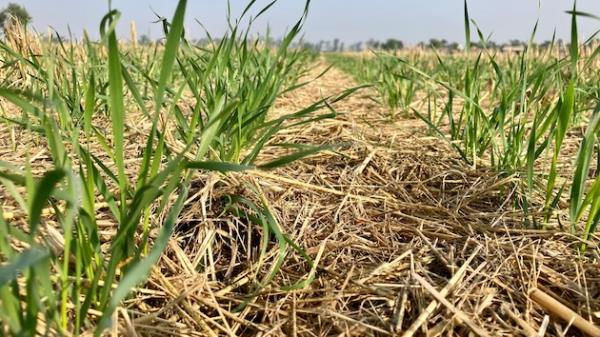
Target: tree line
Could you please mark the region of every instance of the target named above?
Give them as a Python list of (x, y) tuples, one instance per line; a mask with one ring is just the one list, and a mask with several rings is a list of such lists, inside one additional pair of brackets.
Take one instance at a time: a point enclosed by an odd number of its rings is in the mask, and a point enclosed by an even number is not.
[[(349, 45), (337, 38), (332, 40), (322, 40), (318, 42), (301, 42), (300, 46), (320, 52), (334, 52), (374, 50), (392, 51), (404, 49), (406, 44), (401, 40), (394, 38), (389, 38), (383, 41), (372, 39), (362, 42), (356, 42)], [(11, 19), (16, 19), (22, 24), (27, 25), (32, 21), (32, 17), (24, 7), (15, 3), (9, 3), (4, 9), (0, 10), (0, 28), (5, 34), (8, 25)], [(494, 41), (486, 41), (485, 43), (473, 41), (471, 44), (473, 48), (483, 48), (503, 50), (507, 49), (516, 50), (522, 50), (529, 44), (516, 38), (505, 43), (498, 43)], [(445, 39), (439, 39), (433, 38), (426, 42), (419, 42), (416, 46), (423, 49), (431, 49), (451, 51), (458, 51), (463, 49), (462, 45), (456, 42), (450, 42)], [(154, 42), (149, 36), (144, 34), (137, 40), (142, 45), (146, 45)], [(550, 47), (554, 42), (547, 40), (542, 43), (534, 43), (534, 47), (545, 48)], [(564, 46), (569, 47), (560, 39), (555, 41), (554, 45)], [(202, 44), (207, 42), (203, 40), (193, 41)], [(273, 43), (277, 44), (278, 40)]]
[[(367, 41), (350, 44), (347, 45), (339, 39), (335, 39), (330, 41), (320, 41), (317, 43), (304, 43), (305, 47), (321, 52), (335, 52), (375, 50), (391, 51), (404, 49), (406, 45), (402, 40), (391, 38), (382, 41), (371, 39)], [(514, 39), (504, 43), (499, 43), (491, 40), (483, 42), (471, 41), (471, 48), (482, 49), (509, 50), (516, 51), (523, 50), (528, 46), (528, 42)], [(426, 42), (418, 42), (415, 46), (422, 49), (432, 49), (450, 51), (459, 51), (464, 49), (463, 45), (457, 42), (451, 42), (444, 39), (439, 39), (433, 38)], [(569, 47), (569, 45), (558, 38), (556, 41), (547, 40), (541, 43), (533, 43), (533, 47), (545, 49), (550, 47), (553, 44), (559, 46), (564, 46)]]

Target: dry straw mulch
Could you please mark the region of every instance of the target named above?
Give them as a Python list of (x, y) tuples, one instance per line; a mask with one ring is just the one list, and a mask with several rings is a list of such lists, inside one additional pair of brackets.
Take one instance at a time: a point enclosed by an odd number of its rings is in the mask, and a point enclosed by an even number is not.
[[(201, 179), (183, 215), (176, 235), (148, 284), (146, 292), (130, 302), (130, 323), (123, 322), (123, 332), (135, 330), (139, 335), (165, 335), (354, 336), (385, 335), (446, 336), (484, 335), (489, 336), (566, 336), (579, 334), (579, 329), (553, 315), (557, 305), (545, 309), (528, 298), (532, 288), (551, 296), (586, 319), (598, 321), (600, 313), (600, 263), (597, 256), (579, 256), (577, 237), (559, 230), (531, 230), (523, 228), (523, 214), (514, 208), (516, 179), (465, 166), (444, 142), (427, 135), (424, 126), (416, 120), (386, 121), (367, 89), (335, 106), (343, 115), (336, 119), (284, 131), (276, 141), (284, 143), (349, 143), (337, 153), (324, 153), (274, 172), (258, 172), (236, 175), (217, 183), (215, 179)], [(244, 220), (223, 215), (224, 195), (241, 194), (253, 198), (249, 188), (262, 191), (283, 230), (317, 262), (314, 282), (301, 289), (290, 291), (281, 288), (311, 275), (311, 268), (300, 256), (290, 253), (275, 280), (254, 298), (247, 297), (257, 276), (268, 273), (269, 263), (258, 267), (260, 228)], [(314, 100), (356, 85), (335, 69), (323, 77), (278, 102), (275, 113), (291, 112)], [(274, 241), (267, 255), (272, 264), (279, 248)], [(249, 303), (239, 312), (234, 310), (245, 301)], [(272, 155), (283, 151), (274, 147)]]
[[(530, 299), (529, 292), (535, 288), (576, 312), (586, 321), (600, 321), (600, 258), (594, 245), (586, 256), (578, 253), (578, 237), (558, 229), (534, 230), (523, 228), (523, 214), (514, 208), (516, 178), (466, 166), (444, 142), (428, 135), (425, 126), (415, 119), (391, 122), (382, 116), (382, 108), (370, 99), (370, 91), (364, 90), (334, 106), (342, 114), (339, 118), (282, 131), (276, 143), (346, 144), (335, 152), (325, 152), (276, 171), (235, 174), (225, 178), (215, 175), (198, 174), (172, 242), (142, 289), (117, 312), (119, 323), (112, 333), (133, 336), (411, 336), (569, 336), (582, 334), (578, 328), (554, 315), (558, 304), (542, 307)], [(257, 296), (249, 298), (256, 281), (268, 273), (280, 249), (273, 238), (261, 264), (259, 248), (263, 233), (260, 227), (225, 211), (227, 195), (242, 195), (258, 203), (256, 191), (263, 195), (282, 230), (317, 263), (314, 270), (297, 254), (289, 251), (280, 272)], [(348, 77), (333, 69), (325, 76), (278, 101), (275, 114), (295, 111), (315, 100), (355, 85)], [(295, 291), (282, 288), (311, 275), (315, 281)], [(272, 147), (262, 156), (265, 161), (286, 149)], [(16, 151), (3, 152), (3, 160), (19, 162)], [(110, 234), (112, 224), (107, 219), (101, 232)], [(131, 144), (130, 162), (135, 164), (136, 146)], [(14, 140), (1, 139), (4, 145), (14, 144)], [(235, 310), (246, 301), (241, 311)]]

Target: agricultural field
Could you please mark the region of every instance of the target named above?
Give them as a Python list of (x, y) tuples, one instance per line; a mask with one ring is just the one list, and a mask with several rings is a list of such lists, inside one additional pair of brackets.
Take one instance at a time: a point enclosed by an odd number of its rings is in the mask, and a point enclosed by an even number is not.
[[(116, 38), (120, 12), (113, 9), (98, 24), (101, 37), (67, 41), (34, 33), (15, 21), (10, 22), (0, 43), (0, 336), (600, 336), (600, 177), (598, 170), (600, 159), (600, 46), (595, 38), (579, 35), (578, 19), (598, 19), (575, 8), (570, 12), (571, 42), (540, 47), (531, 43), (519, 53), (492, 49), (465, 7), (465, 50), (456, 51), (419, 48), (326, 53), (302, 47), (301, 38), (311, 2), (278, 43), (250, 35), (251, 27), (234, 20), (226, 34), (199, 44), (186, 39), (184, 23), (188, 1), (180, 0), (173, 16), (163, 20), (164, 40), (141, 44)], [(269, 11), (250, 2), (241, 17), (260, 17)]]

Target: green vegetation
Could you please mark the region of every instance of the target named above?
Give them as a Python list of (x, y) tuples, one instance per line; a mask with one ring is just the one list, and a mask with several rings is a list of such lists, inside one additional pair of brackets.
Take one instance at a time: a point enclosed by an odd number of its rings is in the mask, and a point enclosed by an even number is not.
[[(48, 149), (53, 167), (42, 174), (36, 174), (27, 162), (23, 168), (0, 161), (0, 183), (12, 196), (16, 205), (28, 220), (23, 226), (12, 222), (12, 216), (0, 216), (0, 318), (12, 335), (31, 336), (37, 334), (76, 335), (93, 329), (98, 337), (110, 324), (113, 313), (134, 287), (144, 281), (168, 243), (186, 199), (196, 170), (224, 172), (276, 168), (329, 147), (299, 146), (300, 150), (268, 162), (257, 163), (262, 149), (280, 131), (286, 127), (333, 117), (337, 114), (326, 102), (343, 98), (353, 90), (316, 102), (297, 112), (269, 119), (268, 113), (276, 98), (306, 85), (297, 81), (305, 72), (313, 55), (305, 51), (290, 48), (302, 28), (308, 8), (280, 45), (273, 46), (249, 39), (249, 30), (232, 23), (227, 35), (204, 46), (191, 45), (183, 37), (186, 0), (181, 0), (171, 22), (164, 21), (166, 40), (164, 45), (154, 45), (132, 50), (118, 42), (115, 28), (121, 14), (116, 9), (105, 15), (100, 26), (102, 41), (96, 42), (86, 37), (83, 43), (59, 43), (37, 39), (25, 48), (17, 45), (22, 40), (11, 38), (0, 44), (0, 56), (5, 67), (0, 86), (0, 96), (7, 102), (2, 122), (18, 127)], [(246, 207), (262, 214), (250, 218), (265, 223), (265, 243), (272, 234), (280, 244), (281, 256), (263, 280), (267, 281), (276, 273), (289, 247), (300, 250), (281, 233), (265, 205), (255, 205), (246, 200), (235, 199), (230, 208), (240, 215)], [(107, 209), (118, 229), (108, 244), (100, 238), (97, 215), (100, 208)], [(49, 230), (59, 237), (57, 245), (49, 241)], [(51, 228), (42, 218), (49, 216), (58, 225)], [(141, 143), (137, 157), (127, 148)], [(252, 10), (252, 1), (242, 16)]]
[[(0, 161), (0, 181), (3, 203), (16, 211), (0, 213), (0, 336), (58, 335), (62, 336), (101, 335), (112, 326), (116, 311), (148, 277), (166, 249), (188, 201), (210, 172), (223, 184), (234, 180), (246, 194), (233, 190), (219, 201), (220, 216), (236, 218), (260, 229), (246, 235), (255, 266), (246, 288), (248, 295), (226, 309), (242, 311), (278, 276), (289, 255), (295, 254), (294, 264), (308, 266), (309, 273), (287, 273), (278, 288), (283, 292), (304, 288), (317, 277), (317, 266), (298, 244), (285, 234), (258, 183), (241, 182), (231, 172), (271, 170), (337, 146), (277, 143), (276, 136), (286, 129), (315, 123), (338, 116), (332, 105), (367, 86), (374, 90), (374, 100), (386, 107), (384, 124), (413, 116), (425, 122), (428, 131), (446, 141), (468, 165), (493, 169), (501, 176), (516, 178), (514, 205), (525, 212), (525, 225), (543, 228), (567, 219), (555, 211), (568, 199), (570, 230), (579, 235), (583, 253), (587, 250), (600, 221), (600, 143), (600, 75), (597, 71), (600, 48), (590, 49), (591, 43), (579, 44), (577, 20), (582, 13), (575, 8), (570, 12), (572, 37), (568, 49), (553, 42), (544, 48), (534, 47), (535, 29), (524, 53), (505, 53), (492, 48), (465, 8), (466, 51), (458, 53), (444, 41), (431, 40), (431, 50), (404, 50), (401, 41), (390, 39), (379, 47), (388, 52), (353, 55), (328, 53), (325, 60), (353, 76), (362, 85), (309, 103), (296, 111), (273, 116), (272, 109), (278, 99), (309, 84), (318, 56), (298, 46), (310, 3), (280, 43), (250, 38), (251, 24), (277, 1), (255, 12), (253, 0), (222, 37), (207, 36), (205, 44), (195, 44), (185, 39), (186, 0), (180, 0), (171, 21), (163, 20), (164, 42), (156, 43), (142, 37), (140, 48), (118, 41), (116, 29), (121, 14), (113, 9), (100, 21), (100, 40), (94, 41), (86, 34), (82, 42), (35, 36), (15, 24), (6, 29), (0, 48), (0, 125), (19, 132), (22, 142), (13, 140), (12, 149), (22, 152), (23, 163)], [(12, 4), (0, 14), (0, 24), (4, 26), (10, 13), (26, 25), (30, 18), (24, 9)], [(352, 192), (336, 190), (340, 185), (331, 184), (317, 189), (343, 195), (342, 209)], [(361, 164), (357, 173), (377, 159), (375, 150), (366, 158), (349, 158)], [(279, 157), (261, 157), (269, 146), (284, 149)], [(395, 196), (374, 199), (363, 207), (378, 207)], [(387, 290), (377, 293), (378, 300), (398, 297)], [(356, 281), (361, 294), (376, 287)], [(346, 284), (355, 279), (330, 272)], [(323, 241), (315, 260), (319, 260), (327, 246)], [(471, 30), (479, 35), (479, 43), (471, 43)], [(367, 191), (382, 187), (375, 182)]]
[[(410, 106), (415, 100), (415, 95), (420, 86), (419, 83), (411, 79), (412, 72), (400, 63), (394, 58), (381, 55), (377, 57), (370, 55), (356, 56), (352, 55), (350, 56), (335, 54), (327, 54), (326, 59), (337, 67), (353, 76), (355, 80), (361, 83), (369, 83), (373, 85), (378, 95), (374, 99), (379, 103), (389, 108), (389, 117), (394, 118), (400, 113), (406, 116), (410, 111)], [(420, 62), (419, 54), (409, 53), (412, 64)]]
[[(571, 42), (566, 49), (554, 42), (545, 48), (533, 47), (537, 24), (534, 29), (528, 46), (523, 53), (503, 53), (487, 47), (487, 42), (479, 28), (470, 17), (465, 3), (465, 27), (467, 40), (465, 53), (448, 55), (434, 51), (414, 51), (398, 55), (374, 54), (361, 57), (333, 55), (329, 59), (362, 83), (373, 83), (380, 98), (393, 112), (400, 108), (410, 111), (425, 122), (433, 133), (447, 140), (466, 162), (474, 166), (489, 166), (506, 175), (516, 175), (521, 178), (520, 195), (516, 203), (530, 215), (527, 224), (545, 227), (566, 190), (570, 189), (570, 215), (573, 232), (580, 232), (584, 241), (589, 239), (600, 220), (599, 181), (597, 177), (591, 185), (586, 183), (588, 175), (597, 175), (592, 159), (597, 157), (598, 113), (600, 106), (597, 87), (600, 80), (596, 69), (599, 50), (590, 48), (593, 38), (580, 46), (576, 17), (589, 14), (571, 11)], [(567, 139), (576, 139), (581, 144), (575, 168), (569, 168), (562, 157), (570, 155), (565, 147)], [(539, 193), (544, 198), (543, 209), (533, 209), (532, 198)], [(473, 49), (470, 37), (472, 28), (477, 32), (482, 48)], [(428, 108), (426, 112), (409, 107), (416, 97)], [(587, 126), (587, 132), (582, 136), (576, 135)], [(585, 218), (584, 229), (578, 224)]]

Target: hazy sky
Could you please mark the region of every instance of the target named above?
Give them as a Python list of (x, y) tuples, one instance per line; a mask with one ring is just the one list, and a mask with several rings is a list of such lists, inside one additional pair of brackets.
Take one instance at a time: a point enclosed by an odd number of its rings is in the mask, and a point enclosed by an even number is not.
[[(313, 0), (304, 32), (305, 38), (310, 41), (328, 40), (339, 38), (348, 43), (373, 38), (382, 40), (391, 37), (397, 38), (411, 44), (431, 38), (440, 38), (460, 42), (464, 41), (463, 0)], [(571, 19), (564, 12), (572, 7), (572, 0), (540, 0), (542, 6), (538, 9), (538, 0), (470, 0), (469, 5), (472, 18), (476, 20), (486, 35), (493, 32), (493, 40), (503, 42), (513, 39), (527, 40), (538, 16), (541, 20), (537, 41), (550, 39), (555, 28), (559, 38), (568, 39)], [(68, 24), (77, 37), (85, 27), (96, 37), (99, 22), (109, 5), (106, 0), (10, 0), (25, 6), (33, 17), (33, 25), (39, 31), (46, 32), (49, 25), (66, 34)], [(123, 36), (128, 36), (129, 21), (137, 21), (139, 35), (147, 33), (153, 38), (162, 37), (161, 27), (151, 22), (156, 20), (152, 10), (171, 19), (177, 0), (113, 0), (113, 6), (122, 12), (120, 31)], [(188, 36), (203, 37), (203, 31), (194, 19), (199, 19), (213, 35), (221, 35), (226, 27), (225, 15), (228, 2), (224, 0), (189, 0), (187, 19)], [(279, 36), (301, 16), (304, 0), (280, 0), (256, 25), (256, 31), (264, 32), (269, 24), (274, 35)], [(581, 35), (586, 37), (600, 28), (600, 21), (581, 18), (580, 23)], [(578, 9), (600, 15), (600, 0), (578, 0)], [(248, 0), (231, 0), (234, 15), (242, 10)], [(255, 12), (268, 2), (264, 0), (258, 0)], [(0, 7), (4, 7), (9, 1), (0, 0)]]

